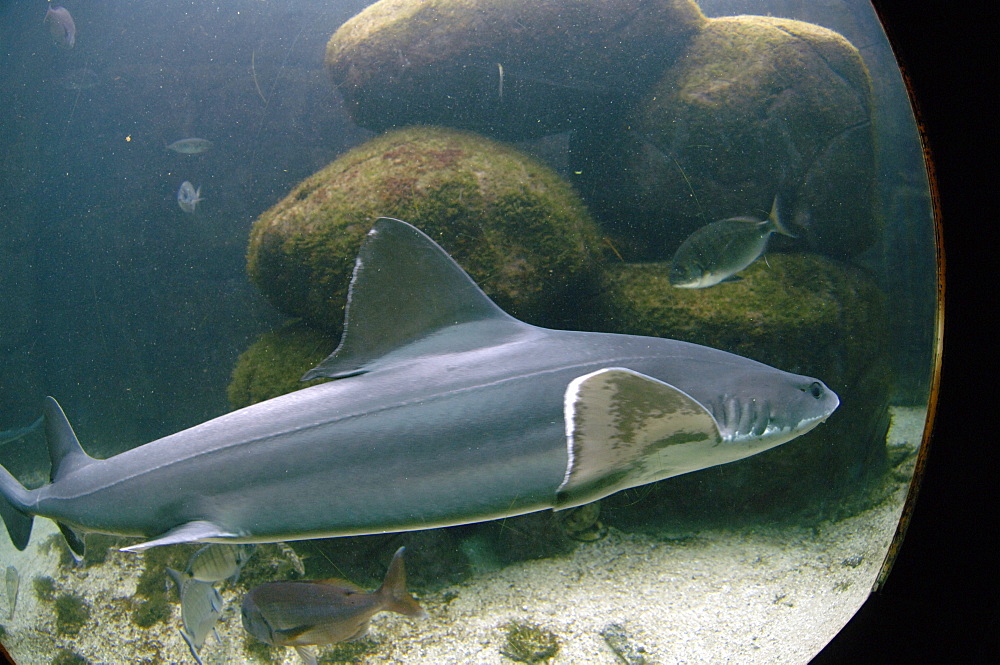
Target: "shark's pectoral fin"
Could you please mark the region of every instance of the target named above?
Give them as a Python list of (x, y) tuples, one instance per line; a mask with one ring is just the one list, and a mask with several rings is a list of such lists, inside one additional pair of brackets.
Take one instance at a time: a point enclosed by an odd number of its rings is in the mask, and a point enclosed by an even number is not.
[(224, 538), (235, 538), (236, 534), (226, 532), (216, 525), (207, 521), (194, 521), (183, 524), (168, 531), (155, 539), (120, 549), (121, 551), (138, 552), (153, 547), (174, 544), (198, 542), (204, 542), (209, 539)]
[(620, 490), (656, 481), (690, 470), (677, 468), (677, 449), (684, 448), (686, 458), (692, 446), (710, 448), (720, 443), (722, 438), (716, 421), (706, 408), (686, 393), (664, 382), (624, 368), (606, 368), (577, 378), (569, 384), (565, 393), (564, 410), (569, 458), (565, 477), (557, 492), (554, 509), (565, 509), (591, 502)]

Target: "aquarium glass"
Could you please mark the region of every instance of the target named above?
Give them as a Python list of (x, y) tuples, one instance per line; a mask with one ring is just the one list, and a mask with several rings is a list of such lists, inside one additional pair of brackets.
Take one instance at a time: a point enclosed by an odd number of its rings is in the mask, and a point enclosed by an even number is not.
[(806, 663), (832, 639), (888, 574), (906, 528), (933, 408), (940, 343), (939, 249), (921, 142), (903, 78), (873, 7), (863, 0), (282, 0), (83, 2), (0, 3), (0, 518), (0, 641), (16, 663), (303, 662)]

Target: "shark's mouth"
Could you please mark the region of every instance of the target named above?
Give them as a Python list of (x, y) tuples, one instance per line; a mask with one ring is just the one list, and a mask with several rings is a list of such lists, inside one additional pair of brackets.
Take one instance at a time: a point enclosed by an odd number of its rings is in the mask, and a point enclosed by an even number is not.
[(724, 442), (731, 443), (751, 443), (763, 449), (781, 444), (808, 432), (823, 422), (830, 414), (826, 412), (814, 413), (799, 418), (789, 410), (775, 409), (769, 400), (752, 399), (747, 400), (725, 395), (706, 406), (716, 420)]

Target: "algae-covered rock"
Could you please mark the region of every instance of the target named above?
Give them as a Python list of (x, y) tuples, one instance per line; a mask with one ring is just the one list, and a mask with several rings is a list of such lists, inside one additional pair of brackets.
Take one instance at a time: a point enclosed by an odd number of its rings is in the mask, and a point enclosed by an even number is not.
[(233, 408), (240, 408), (326, 381), (319, 379), (304, 382), (299, 380), (305, 372), (318, 364), (333, 351), (337, 343), (335, 337), (305, 325), (299, 321), (291, 321), (277, 330), (263, 334), (239, 357), (227, 390), (227, 396)]
[(884, 466), (891, 377), (883, 297), (869, 277), (860, 270), (813, 254), (772, 254), (741, 272), (742, 281), (694, 291), (669, 286), (669, 263), (611, 265), (607, 289), (593, 325), (608, 331), (675, 338), (725, 350), (789, 371), (818, 377), (839, 395), (842, 404), (827, 422), (800, 438), (740, 462), (674, 478), (652, 486), (640, 510), (629, 509), (625, 518), (613, 508), (635, 501), (635, 493), (620, 493), (602, 501), (609, 519), (662, 519), (664, 515), (785, 512), (828, 496), (839, 496), (859, 488)]
[(337, 331), (342, 323), (348, 285), (361, 242), (378, 216), (394, 217), (410, 222), (441, 244), (493, 299), (510, 314), (536, 323), (559, 324), (566, 313), (565, 303), (591, 287), (600, 241), (595, 225), (572, 188), (552, 170), (509, 147), (466, 132), (416, 126), (381, 136), (351, 151), (294, 188), (286, 198), (259, 217), (252, 230), (248, 254), (248, 271), (253, 281), (279, 310), (329, 331)]
[(686, 237), (703, 224), (738, 215), (766, 215), (776, 194), (781, 194), (781, 215), (798, 237), (796, 245), (840, 260), (869, 248), (881, 231), (875, 211), (875, 173), (871, 83), (868, 72), (856, 48), (836, 32), (801, 21), (754, 16), (715, 18), (690, 43), (688, 49), (623, 119), (618, 129), (598, 128), (581, 134), (574, 142), (576, 183), (603, 223), (643, 236), (637, 256), (656, 260), (668, 258)]
[(376, 132), (407, 124), (440, 124), (479, 131), (512, 140), (535, 137), (571, 128), (596, 98), (619, 97), (645, 89), (677, 56), (687, 42), (707, 21), (693, 0), (659, 0), (638, 3), (631, 0), (551, 0), (383, 0), (372, 5), (341, 26), (327, 44), (326, 64), (330, 77), (340, 91), (355, 122)]

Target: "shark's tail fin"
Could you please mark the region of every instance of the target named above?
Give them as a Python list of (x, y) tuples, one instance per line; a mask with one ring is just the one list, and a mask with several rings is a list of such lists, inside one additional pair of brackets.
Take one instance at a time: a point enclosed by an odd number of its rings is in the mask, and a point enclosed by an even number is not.
[(33, 520), (33, 516), (24, 510), (28, 503), (29, 491), (12, 475), (0, 465), (0, 513), (12, 542), (18, 550), (24, 550), (30, 538)]
[[(51, 478), (53, 482), (71, 472), (95, 461), (81, 447), (63, 411), (54, 398), (47, 397), (43, 406), (44, 426), (51, 462)], [(33, 517), (28, 508), (31, 504), (31, 490), (26, 489), (19, 481), (4, 468), (0, 466), (0, 513), (13, 543), (20, 551), (26, 547), (31, 533)], [(60, 523), (61, 528), (75, 554), (82, 552), (82, 541), (69, 529)]]

